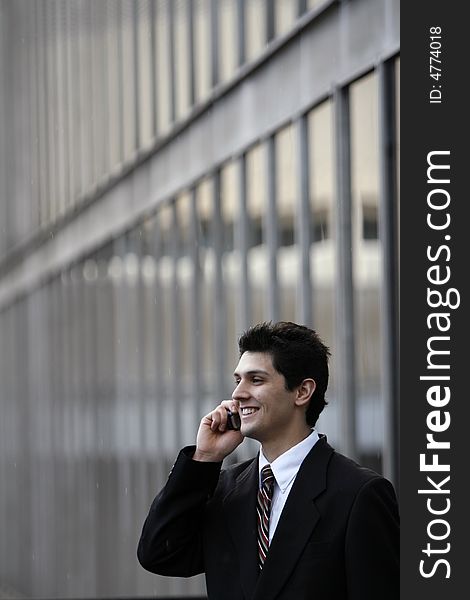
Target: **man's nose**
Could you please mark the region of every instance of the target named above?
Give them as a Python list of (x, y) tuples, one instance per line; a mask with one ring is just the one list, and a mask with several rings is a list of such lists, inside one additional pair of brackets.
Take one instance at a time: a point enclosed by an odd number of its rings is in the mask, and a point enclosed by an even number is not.
[(241, 400), (247, 398), (249, 394), (247, 389), (243, 381), (240, 381), (236, 386), (232, 393), (232, 399), (235, 400)]

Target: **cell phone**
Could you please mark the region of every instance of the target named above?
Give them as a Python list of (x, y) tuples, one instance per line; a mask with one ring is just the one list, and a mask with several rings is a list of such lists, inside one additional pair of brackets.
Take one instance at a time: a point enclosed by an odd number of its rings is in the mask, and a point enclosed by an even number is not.
[(239, 413), (230, 411), (231, 410), (227, 410), (227, 429), (230, 430), (240, 430), (241, 422), (240, 416)]

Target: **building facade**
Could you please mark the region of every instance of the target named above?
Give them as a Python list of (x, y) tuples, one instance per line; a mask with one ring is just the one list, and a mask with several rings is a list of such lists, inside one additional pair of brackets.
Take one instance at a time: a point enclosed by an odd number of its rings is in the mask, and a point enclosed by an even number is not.
[[(0, 0), (0, 430), (0, 579), (27, 595), (39, 597), (75, 597), (204, 594), (203, 577), (184, 580), (157, 577), (144, 572), (136, 561), (136, 546), (150, 501), (164, 482), (180, 447), (194, 441), (200, 417), (232, 392), (238, 335), (250, 324), (264, 320), (293, 320), (314, 327), (332, 350), (329, 402), (317, 425), (334, 446), (398, 482), (398, 408), (399, 0)], [(244, 459), (256, 452), (257, 445), (247, 440), (230, 460)]]

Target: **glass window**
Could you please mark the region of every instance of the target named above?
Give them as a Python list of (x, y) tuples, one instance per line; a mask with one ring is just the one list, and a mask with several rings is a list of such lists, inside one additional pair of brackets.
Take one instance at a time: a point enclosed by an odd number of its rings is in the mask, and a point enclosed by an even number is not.
[[(124, 337), (121, 343), (125, 348), (125, 356), (127, 375), (126, 387), (127, 397), (125, 404), (125, 412), (128, 418), (130, 442), (131, 450), (138, 451), (141, 444), (141, 440), (139, 406), (141, 398), (141, 391), (140, 387), (142, 354), (141, 341), (141, 333), (139, 325), (142, 314), (141, 298), (140, 259), (140, 248), (129, 236), (126, 240), (127, 250), (123, 260), (124, 288), (124, 312), (121, 316), (125, 322)], [(137, 231), (133, 231), (131, 235), (137, 237)]]
[(155, 68), (157, 120), (157, 134), (160, 135), (167, 133), (170, 127), (172, 118), (171, 114), (172, 90), (171, 78), (170, 31), (169, 5), (168, 0), (161, 0), (155, 3), (155, 36), (156, 34), (155, 49), (156, 54), (155, 61)]
[(283, 34), (290, 30), (297, 19), (298, 5), (298, 0), (275, 0), (275, 34), (278, 36)]
[(188, 0), (177, 0), (174, 3), (174, 22), (175, 20), (174, 32), (175, 81), (176, 105), (176, 118), (181, 119), (188, 113), (190, 105), (190, 54), (191, 50), (189, 46), (190, 38), (189, 9)]
[(209, 95), (211, 87), (211, 0), (194, 0), (193, 4), (194, 24), (194, 38), (195, 98), (196, 102), (200, 102)]
[[(56, 122), (57, 134), (56, 140), (57, 146), (57, 208), (59, 216), (65, 212), (67, 202), (68, 184), (68, 169), (67, 165), (68, 155), (67, 149), (68, 135), (66, 124), (67, 110), (69, 105), (68, 96), (66, 62), (66, 45), (65, 14), (66, 8), (65, 4), (57, 3), (55, 7), (57, 25), (56, 46), (54, 50), (57, 66), (57, 79), (56, 83), (57, 95), (57, 118)], [(97, 175), (101, 176), (104, 171), (103, 158), (103, 134), (100, 139), (95, 139), (95, 144), (99, 148), (97, 169)], [(102, 59), (102, 53), (97, 49), (97, 45), (101, 42), (102, 36), (98, 37), (95, 33), (95, 50), (98, 56), (98, 67), (94, 72), (96, 80), (98, 68), (101, 72), (103, 66)], [(32, 97), (29, 90), (28, 98)]]
[[(96, 396), (99, 400), (97, 408), (98, 417), (97, 424), (99, 431), (99, 448), (102, 453), (108, 455), (111, 449), (111, 414), (113, 409), (114, 391), (114, 354), (115, 342), (113, 325), (114, 319), (113, 292), (111, 280), (108, 275), (108, 256), (104, 256), (100, 251), (100, 257), (97, 263), (96, 294), (96, 321), (97, 325), (96, 346)], [(61, 291), (63, 299), (64, 321), (65, 325), (64, 338), (64, 347), (68, 342), (68, 325), (67, 321), (68, 295), (68, 277), (62, 283)], [(64, 365), (68, 367), (67, 352), (64, 352)], [(67, 376), (67, 368), (64, 372)]]
[(297, 164), (295, 152), (295, 143), (293, 127), (289, 125), (277, 133), (275, 137), (275, 162), (276, 194), (278, 217), (280, 230), (279, 243), (280, 246), (292, 246), (294, 243), (294, 216), (297, 191), (296, 186)]
[(335, 366), (336, 354), (334, 345), (335, 339), (334, 327), (335, 323), (336, 293), (335, 283), (337, 278), (335, 235), (335, 162), (333, 112), (333, 103), (329, 100), (314, 108), (308, 115), (309, 182), (310, 226), (310, 259), (312, 290), (312, 305), (313, 325), (332, 352), (330, 363), (330, 378), (327, 398), (329, 405), (321, 415), (319, 421), (319, 428), (327, 431), (332, 440), (340, 440), (340, 416), (335, 398), (336, 394), (335, 383)]
[(299, 282), (299, 246), (295, 244), (294, 233), (296, 213), (298, 209), (297, 196), (297, 181), (298, 173), (294, 129), (290, 124), (275, 135), (275, 185), (276, 195), (279, 249), (277, 258), (278, 262), (278, 278), (281, 295), (281, 319), (296, 321), (296, 305)]
[(198, 266), (201, 288), (201, 317), (199, 331), (202, 375), (201, 379), (202, 391), (202, 400), (201, 405), (203, 414), (213, 407), (215, 400), (214, 396), (216, 378), (215, 367), (216, 363), (214, 350), (215, 336), (214, 326), (215, 270), (215, 260), (213, 227), (214, 207), (214, 186), (212, 178), (206, 178), (199, 183), (196, 188), (197, 236), (199, 261)]
[(145, 405), (149, 408), (156, 393), (158, 374), (156, 351), (157, 327), (156, 319), (158, 314), (157, 305), (159, 298), (157, 298), (158, 292), (156, 282), (157, 268), (156, 257), (155, 230), (157, 225), (155, 217), (149, 217), (144, 220), (141, 226), (142, 232), (142, 249), (141, 272), (143, 291), (143, 318), (145, 323), (142, 362), (142, 367), (144, 382), (144, 391)]
[[(57, 126), (58, 110), (57, 81), (57, 70), (55, 46), (57, 34), (56, 27), (56, 17), (53, 4), (46, 4), (44, 7), (44, 12), (46, 23), (46, 28), (47, 42), (45, 43), (46, 55), (46, 69), (45, 73), (47, 100), (47, 123), (48, 127), (47, 134), (48, 146), (47, 150), (48, 154), (48, 201), (51, 221), (56, 220), (58, 213), (57, 209), (58, 207), (57, 138), (58, 130)], [(89, 158), (89, 175), (88, 184), (92, 183), (93, 171), (93, 161)], [(89, 30), (88, 20), (86, 21), (87, 37), (91, 48), (91, 34)], [(90, 94), (88, 94), (87, 103), (87, 108), (91, 117), (91, 101)], [(93, 147), (91, 137), (90, 129), (87, 128), (89, 132), (88, 145), (89, 152)], [(88, 82), (90, 82), (90, 74), (88, 69), (86, 72)], [(87, 49), (87, 59), (91, 56), (89, 49)]]
[(332, 103), (328, 101), (311, 111), (308, 118), (309, 134), (309, 183), (311, 215), (311, 240), (315, 243), (323, 243), (332, 238), (334, 234), (333, 212), (334, 208), (333, 198), (334, 194), (334, 149)]
[(222, 274), (225, 299), (225, 317), (226, 365), (224, 374), (225, 392), (229, 398), (233, 388), (233, 370), (237, 363), (237, 340), (239, 332), (237, 325), (238, 306), (241, 301), (240, 295), (245, 291), (240, 289), (241, 274), (240, 270), (241, 264), (239, 250), (234, 248), (234, 225), (239, 213), (240, 183), (239, 165), (234, 161), (224, 166), (220, 173), (220, 186), (222, 229)]
[[(135, 64), (135, 29), (133, 5), (130, 0), (123, 0), (121, 8), (122, 12), (121, 35), (122, 44), (121, 49), (121, 93), (123, 117), (122, 128), (123, 126), (123, 139), (124, 161), (132, 159), (137, 148), (136, 113), (136, 92), (135, 85), (136, 81)], [(89, 90), (85, 91), (88, 95)]]
[[(37, 116), (38, 124), (38, 176), (39, 182), (38, 199), (40, 203), (40, 224), (43, 225), (47, 223), (49, 219), (49, 206), (48, 175), (47, 160), (48, 156), (47, 141), (47, 121), (46, 117), (47, 113), (47, 99), (45, 82), (41, 79), (41, 85), (39, 85), (40, 78), (38, 74), (37, 80), (38, 98), (38, 112)], [(46, 66), (46, 54), (44, 46), (44, 38), (46, 37), (45, 26), (45, 20), (41, 11), (37, 11), (37, 44), (36, 49), (37, 53), (36, 62), (37, 73), (45, 74)], [(78, 128), (76, 140), (78, 148), (76, 162), (75, 160), (77, 174), (74, 180), (74, 184), (73, 194), (75, 198), (81, 191), (80, 162), (82, 156), (81, 149), (81, 145), (80, 128)], [(72, 53), (75, 58), (78, 75), (77, 82), (81, 77), (81, 72), (78, 71), (78, 59), (80, 48), (81, 23), (79, 23), (78, 16), (74, 14), (77, 31), (75, 38), (76, 42)], [(77, 122), (79, 122), (79, 92), (73, 97), (75, 101), (74, 106), (76, 110)]]
[(138, 100), (139, 147), (144, 148), (150, 145), (154, 136), (153, 91), (153, 69), (152, 46), (152, 27), (149, 0), (139, 0), (136, 4), (137, 36), (137, 63), (138, 83), (137, 81)]
[(157, 215), (159, 230), (160, 250), (157, 265), (158, 288), (160, 293), (160, 318), (161, 322), (160, 335), (161, 344), (166, 350), (160, 354), (162, 382), (161, 388), (161, 417), (163, 421), (163, 437), (165, 453), (168, 458), (174, 451), (175, 437), (175, 425), (177, 417), (174, 398), (172, 398), (172, 378), (176, 376), (173, 370), (172, 358), (174, 354), (174, 344), (175, 344), (173, 327), (174, 317), (173, 291), (174, 271), (174, 261), (172, 245), (174, 224), (173, 215), (173, 206), (169, 203), (160, 207)]
[[(120, 108), (120, 65), (119, 61), (120, 45), (120, 14), (115, 3), (109, 2), (105, 4), (107, 8), (106, 17), (107, 26), (106, 28), (105, 75), (107, 79), (108, 103), (106, 107), (105, 116), (108, 122), (107, 127), (108, 136), (107, 151), (107, 159), (106, 163), (110, 172), (122, 162), (122, 129), (121, 124), (122, 114)], [(74, 87), (73, 70), (69, 72), (70, 80), (70, 85)], [(66, 3), (72, 11), (74, 4)], [(71, 152), (76, 152), (71, 144)], [(73, 99), (73, 88), (70, 94)], [(71, 52), (73, 57), (73, 48)], [(74, 126), (72, 121), (71, 126)]]
[(165, 363), (165, 355), (169, 350), (163, 342), (165, 329), (165, 319), (170, 317), (163, 312), (168, 303), (161, 293), (159, 271), (164, 250), (160, 228), (159, 213), (145, 220), (142, 226), (143, 234), (143, 246), (142, 273), (143, 291), (144, 345), (143, 368), (144, 422), (143, 429), (145, 433), (146, 448), (151, 452), (152, 458), (159, 457), (154, 471), (161, 485), (165, 482), (168, 472), (165, 458), (164, 434), (163, 430), (168, 419), (163, 417), (164, 408), (168, 402), (168, 389), (164, 387)]
[(267, 205), (267, 184), (266, 149), (264, 145), (258, 144), (246, 153), (246, 194), (248, 229), (248, 270), (250, 290), (252, 297), (251, 305), (252, 309), (251, 322), (256, 323), (267, 319), (267, 297), (269, 270), (268, 265), (268, 253), (263, 231), (263, 222)]
[(106, 154), (105, 150), (107, 141), (107, 122), (105, 118), (105, 113), (108, 103), (106, 80), (104, 66), (105, 35), (106, 27), (105, 3), (90, 3), (90, 12), (91, 50), (91, 58), (90, 65), (91, 75), (92, 119), (93, 171), (93, 181), (97, 182), (107, 174)]
[(180, 383), (181, 423), (183, 443), (192, 443), (197, 425), (202, 415), (195, 415), (195, 409), (196, 403), (194, 398), (193, 379), (193, 358), (191, 354), (192, 345), (191, 341), (194, 330), (192, 318), (194, 267), (192, 259), (191, 238), (191, 196), (189, 192), (183, 192), (176, 200), (177, 231), (176, 286), (177, 293), (178, 325), (177, 330), (179, 337), (179, 359), (177, 367), (178, 372), (177, 376)]
[[(115, 343), (114, 348), (115, 370), (115, 418), (112, 439), (114, 452), (118, 453), (123, 450), (127, 451), (129, 447), (128, 439), (130, 434), (130, 428), (126, 427), (126, 412), (128, 371), (127, 360), (128, 345), (124, 342), (127, 338), (127, 324), (125, 316), (127, 312), (126, 304), (127, 300), (126, 280), (124, 269), (125, 243), (123, 238), (119, 238), (116, 242), (114, 255), (109, 264), (108, 273), (112, 283), (112, 290), (114, 310), (113, 315), (114, 319), (113, 326)], [(81, 304), (79, 296), (80, 288), (80, 278), (72, 271), (72, 279), (74, 296), (77, 312), (75, 320), (75, 327), (79, 334), (80, 328), (77, 321), (80, 317), (79, 310)], [(76, 369), (77, 386), (78, 388), (81, 369), (81, 364)]]
[(218, 32), (219, 38), (218, 42), (219, 56), (219, 81), (223, 82), (231, 78), (237, 69), (238, 55), (238, 29), (237, 0), (220, 0), (218, 3), (218, 13), (219, 23)]
[(379, 187), (378, 118), (378, 98), (376, 74), (372, 73), (351, 85), (350, 93), (352, 217), (354, 308), (355, 306), (355, 333), (358, 403), (358, 442), (360, 450), (370, 455), (375, 453), (377, 462), (381, 456), (382, 434), (382, 408), (380, 382), (381, 346), (380, 309), (379, 299), (381, 272), (381, 251), (377, 237), (377, 226)]
[(267, 33), (266, 24), (266, 0), (247, 0), (245, 4), (245, 41), (246, 45), (245, 52), (247, 61), (253, 60), (261, 54), (266, 44)]
[(78, 11), (77, 17), (78, 23), (78, 71), (77, 75), (78, 81), (78, 121), (80, 125), (78, 138), (80, 141), (80, 159), (79, 163), (81, 168), (78, 179), (79, 194), (87, 191), (92, 181), (92, 160), (93, 154), (91, 140), (91, 131), (90, 126), (92, 121), (91, 117), (90, 72), (89, 68), (91, 57), (90, 51), (91, 47), (89, 19), (88, 21), (86, 11)]

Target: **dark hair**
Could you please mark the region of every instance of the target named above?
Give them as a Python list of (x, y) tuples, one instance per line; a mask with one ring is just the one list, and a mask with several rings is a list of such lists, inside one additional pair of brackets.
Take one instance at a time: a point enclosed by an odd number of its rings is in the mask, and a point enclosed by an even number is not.
[(276, 322), (278, 323), (264, 322), (250, 328), (241, 335), (238, 342), (240, 357), (247, 351), (269, 353), (272, 358), (273, 367), (284, 376), (287, 390), (292, 390), (299, 385), (307, 378), (311, 378), (317, 383), (309, 403), (306, 413), (306, 421), (310, 426), (314, 426), (321, 412), (327, 403), (325, 399), (325, 394), (328, 384), (329, 373), (328, 366), (329, 349), (323, 342), (315, 331), (305, 326), (290, 322)]

